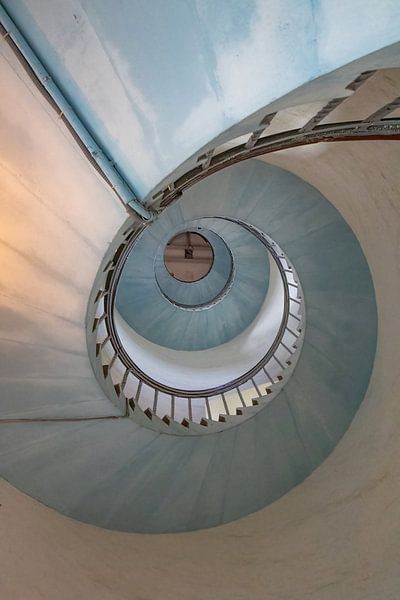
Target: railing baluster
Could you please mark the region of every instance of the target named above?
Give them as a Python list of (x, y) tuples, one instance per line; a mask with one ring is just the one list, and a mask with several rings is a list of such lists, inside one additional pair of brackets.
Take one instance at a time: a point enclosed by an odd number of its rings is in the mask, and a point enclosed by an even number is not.
[(212, 418), (210, 406), (209, 402), (209, 398), (207, 397), (205, 397), (206, 408), (208, 417), (211, 421)]
[(289, 315), (296, 319), (296, 320), (300, 322), (301, 320), (301, 318), (295, 315), (291, 312), (289, 312)]
[(110, 334), (101, 342), (100, 347), (102, 349), (103, 349), (107, 342), (110, 340), (111, 336)]
[(100, 317), (98, 317), (94, 318), (93, 323), (92, 331), (94, 332), (98, 327), (103, 320), (105, 319), (106, 315), (104, 312)]
[(138, 404), (141, 392), (142, 385), (142, 381), (141, 380), (137, 380), (139, 381), (137, 391), (136, 389), (135, 400), (135, 404)]
[(226, 401), (225, 394), (223, 393), (221, 393), (223, 403), (225, 411), (226, 414), (229, 415), (231, 415), (230, 414), (227, 402)]
[(153, 413), (156, 414), (157, 409), (158, 397), (158, 391), (156, 388), (154, 391), (153, 409)]
[(110, 334), (100, 343), (96, 343), (96, 356), (99, 356), (100, 352), (111, 338)]
[(270, 375), (264, 365), (263, 369), (269, 380), (272, 386), (274, 383), (273, 379)]
[(104, 377), (107, 378), (113, 366), (115, 361), (117, 358), (117, 353), (116, 350), (109, 364), (106, 364), (102, 365), (103, 373)]
[(292, 350), (281, 340), (280, 344), (290, 353), (288, 354), (293, 354), (293, 350)]
[(379, 109), (375, 112), (367, 117), (364, 121), (366, 123), (382, 120), (388, 115), (395, 110), (400, 107), (400, 95), (392, 101), (386, 104)]
[(333, 98), (319, 111), (301, 128), (301, 132), (304, 133), (312, 131), (315, 127), (317, 125), (330, 113), (346, 99), (346, 97), (341, 97), (337, 98)]
[(257, 384), (255, 383), (254, 378), (251, 378), (252, 383), (257, 392), (258, 396), (261, 397), (262, 397), (262, 395), (259, 389)]
[(126, 369), (123, 376), (121, 383), (121, 391), (123, 392), (126, 385), (128, 376), (130, 371), (129, 370), (127, 367)]
[(201, 165), (202, 170), (205, 170), (209, 168), (215, 149), (211, 149), (202, 155), (198, 157), (197, 162), (197, 163)]
[(106, 294), (107, 296), (108, 292), (107, 290), (99, 289), (99, 290), (96, 295), (94, 301), (93, 301), (95, 305), (101, 298), (103, 298)]
[(236, 389), (238, 393), (241, 403), (243, 407), (246, 407), (246, 405), (241, 392), (238, 386)]
[(268, 127), (276, 113), (272, 113), (265, 116), (259, 125), (251, 134), (244, 147), (248, 150), (254, 147), (264, 131)]
[(188, 410), (189, 420), (191, 421), (193, 420), (192, 409), (192, 400), (189, 396), (189, 398), (187, 398), (188, 402)]
[(281, 362), (276, 356), (274, 353), (273, 357), (280, 366), (282, 369), (283, 370), (285, 369), (284, 365)]

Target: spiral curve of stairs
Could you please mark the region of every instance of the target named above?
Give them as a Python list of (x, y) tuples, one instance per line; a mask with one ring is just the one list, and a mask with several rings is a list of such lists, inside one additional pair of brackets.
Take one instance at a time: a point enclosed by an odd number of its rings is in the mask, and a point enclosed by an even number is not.
[[(136, 556), (141, 566), (162, 560), (167, 570), (180, 566), (186, 592), (201, 600), (205, 587), (191, 585), (198, 569), (208, 568), (215, 577), (224, 572), (222, 545), (232, 566), (244, 555), (243, 573), (254, 582), (254, 597), (292, 597), (300, 580), (306, 589), (298, 598), (338, 598), (338, 589), (353, 598), (396, 597), (395, 532), (397, 380), (397, 330), (398, 152), (400, 91), (397, 44), (384, 48), (373, 39), (368, 47), (322, 67), (281, 89), (277, 97), (263, 96), (236, 118), (196, 139), (146, 186), (138, 173), (138, 194), (130, 205), (119, 204), (92, 156), (93, 171), (62, 114), (56, 114), (24, 68), (1, 29), (1, 171), (2, 209), (1, 338), (0, 467), (4, 505), (31, 506), (44, 524), (49, 514), (56, 531), (83, 527), (87, 551), (96, 534), (132, 550), (146, 547), (146, 559)], [(202, 417), (189, 413), (164, 420), (155, 403), (145, 404), (113, 377), (93, 331), (96, 282), (110, 269), (123, 235), (130, 228), (149, 240), (148, 253), (137, 245), (128, 259), (115, 320), (146, 354), (186, 369), (185, 354), (210, 353), (203, 387), (220, 352), (234, 344), (236, 357), (249, 356), (247, 345), (267, 304), (273, 264), (248, 232), (253, 228), (273, 239), (290, 260), (301, 285), (305, 327), (293, 363), (281, 370), (282, 378), (252, 397), (237, 413)], [(226, 287), (219, 278), (217, 296), (203, 292), (213, 305), (190, 312), (191, 293), (188, 287), (175, 304), (168, 301), (180, 287), (161, 289), (167, 281), (164, 271), (157, 284), (157, 268), (162, 269), (162, 248), (171, 235), (199, 224), (219, 236), (240, 268)], [(246, 597), (242, 579), (232, 567), (220, 595)], [(40, 39), (28, 13), (20, 20), (43, 55), (52, 37)], [(135, 572), (142, 593), (161, 598), (165, 591)], [(303, 553), (303, 526), (308, 527), (305, 548), (314, 548), (313, 561), (322, 567), (316, 576), (307, 561), (312, 551)], [(259, 552), (270, 566), (271, 588), (265, 593), (266, 575), (260, 575)], [(94, 558), (113, 560), (105, 545), (92, 546)], [(364, 578), (364, 555), (375, 559), (371, 580)], [(47, 63), (67, 80), (55, 52)], [(172, 575), (170, 594), (180, 593), (181, 577)], [(177, 370), (160, 385), (178, 387)], [(269, 554), (268, 534), (277, 544), (277, 556)], [(118, 148), (125, 175), (131, 164)], [(178, 552), (173, 558), (164, 555), (170, 542)], [(110, 143), (114, 135), (101, 130), (101, 141)], [(366, 533), (373, 530), (381, 556)], [(20, 1), (7, 7), (18, 17)], [(181, 532), (186, 536), (139, 535)], [(331, 582), (331, 566), (341, 580)], [(126, 591), (126, 580), (113, 583)], [(185, 387), (190, 390), (190, 375), (185, 374)], [(203, 539), (206, 550), (196, 557)], [(124, 554), (120, 565), (130, 567)], [(91, 114), (89, 131), (97, 121)], [(367, 540), (363, 548), (354, 541)]]
[[(135, 424), (135, 412), (130, 418), (113, 421), (72, 424), (39, 424), (27, 431), (11, 424), (1, 439), (7, 450), (2, 456), (1, 469), (7, 478), (44, 502), (75, 518), (113, 529), (150, 532), (181, 531), (219, 525), (265, 506), (302, 481), (329, 453), (346, 430), (364, 396), (373, 362), (376, 340), (376, 310), (373, 286), (365, 259), (356, 239), (342, 217), (318, 191), (288, 172), (255, 160), (227, 169), (209, 178), (186, 194), (183, 201), (167, 210), (154, 225), (147, 226), (153, 237), (169, 223), (203, 218), (211, 213), (239, 218), (265, 229), (285, 250), (293, 262), (303, 286), (307, 316), (304, 344), (296, 368), (280, 392), (258, 414), (228, 430), (204, 436), (197, 433), (180, 438), (167, 432), (148, 429), (143, 421)], [(57, 457), (68, 456), (69, 469), (57, 469)]]

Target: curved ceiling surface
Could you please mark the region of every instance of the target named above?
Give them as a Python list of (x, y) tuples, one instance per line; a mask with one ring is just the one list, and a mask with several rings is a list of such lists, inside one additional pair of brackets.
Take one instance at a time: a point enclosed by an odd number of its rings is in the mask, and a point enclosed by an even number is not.
[(400, 4), (395, 0), (369, 1), (280, 0), (249, 0), (242, 2), (203, 0), (188, 2), (156, 0), (149, 4), (139, 0), (122, 0), (116, 4), (101, 0), (57, 0), (50, 4), (36, 0), (5, 0), (4, 5), (90, 130), (95, 133), (101, 144), (135, 192), (141, 197), (196, 150), (255, 111), (305, 83), (360, 57), (398, 41), (400, 26)]
[[(122, 536), (73, 523), (3, 484), (3, 510), (7, 510), (4, 551), (5, 593), (51, 598), (60, 581), (70, 595), (110, 595), (110, 581), (116, 594), (130, 595), (133, 587), (144, 595), (157, 596), (166, 592), (165, 577), (148, 577), (149, 571), (168, 571), (168, 590), (175, 597), (214, 595), (218, 580), (223, 597), (263, 598), (289, 597), (337, 600), (338, 595), (359, 600), (398, 597), (398, 537), (396, 527), (398, 500), (398, 431), (399, 343), (395, 322), (400, 288), (398, 265), (398, 146), (389, 141), (358, 144), (319, 145), (320, 154), (296, 150), (275, 155), (273, 160), (310, 181), (331, 199), (352, 226), (368, 258), (377, 292), (379, 313), (379, 350), (369, 391), (352, 429), (334, 453), (317, 472), (282, 501), (250, 518), (216, 530), (182, 536)], [(2, 282), (10, 296), (1, 295), (6, 337), (1, 339), (2, 355), (2, 416), (92, 415), (95, 406), (101, 415), (108, 402), (99, 391), (88, 364), (81, 330), (89, 285), (108, 242), (124, 215), (82, 159), (66, 142), (59, 128), (48, 117), (32, 85), (27, 93), (24, 74), (5, 53), (0, 60), (4, 85), (1, 101), (5, 146), (0, 181), (4, 194), (4, 233)], [(269, 479), (258, 460), (265, 443), (255, 443), (253, 433), (269, 433), (254, 421), (237, 439), (215, 440), (215, 452), (205, 444), (198, 448), (204, 460), (200, 474), (198, 459), (187, 442), (178, 468), (164, 472), (164, 488), (157, 467), (166, 460), (170, 466), (180, 453), (167, 452), (159, 437), (114, 421), (111, 449), (101, 438), (107, 429), (100, 423), (86, 425), (70, 423), (3, 424), (0, 441), (1, 473), (35, 497), (69, 515), (87, 520), (91, 511), (109, 527), (118, 519), (109, 502), (117, 496), (122, 510), (136, 519), (151, 514), (159, 525), (171, 506), (177, 519), (176, 527), (195, 526), (209, 516), (207, 498), (219, 506), (212, 524), (218, 524), (236, 512), (235, 499), (250, 489), (267, 490)], [(338, 18), (329, 24), (339, 29), (332, 38), (339, 61), (352, 42), (362, 41), (369, 52), (383, 27), (388, 27), (384, 44), (393, 42), (393, 28), (398, 31), (397, 2), (339, 2), (326, 3)], [(332, 447), (332, 431), (325, 427), (326, 411), (301, 404), (298, 415), (315, 427), (322, 455)], [(30, 12), (43, 10), (44, 2), (12, 0), (6, 2), (20, 22), (32, 23)], [(136, 468), (137, 482), (116, 495), (112, 472)], [(302, 428), (298, 445), (282, 447), (299, 457), (319, 450)], [(62, 7), (83, 7), (84, 3), (54, 2), (53, 24), (62, 14)], [(324, 409), (330, 409), (337, 381), (332, 377)], [(236, 474), (242, 468), (253, 487), (244, 489)], [(142, 459), (154, 456), (154, 468), (139, 470)], [(140, 170), (138, 189), (151, 186)], [(223, 472), (225, 488), (211, 495)], [(154, 500), (161, 487), (164, 496), (158, 512)], [(314, 330), (309, 341), (315, 345), (323, 341)], [(141, 147), (153, 148), (154, 142), (140, 137)], [(30, 35), (39, 39), (40, 25), (30, 28)], [(365, 57), (364, 69), (381, 65)], [(228, 454), (240, 442), (247, 451)], [(32, 567), (21, 576), (21, 559)], [(130, 500), (136, 486), (137, 514)], [(56, 234), (60, 242), (56, 254), (51, 242)], [(260, 84), (255, 80), (248, 87), (246, 97)], [(271, 89), (286, 84), (285, 78), (277, 79)], [(24, 215), (22, 226), (15, 232), (15, 221)], [(79, 262), (79, 282), (71, 267)], [(181, 154), (175, 146), (171, 163)], [(105, 578), (103, 566), (114, 565)], [(312, 307), (315, 316), (319, 311), (319, 302)], [(209, 127), (219, 130), (219, 119)], [(99, 495), (100, 504), (93, 500), (92, 494)], [(209, 575), (198, 581), (198, 572)], [(101, 212), (105, 219), (92, 219)], [(177, 494), (170, 493), (173, 481)], [(43, 295), (43, 283), (50, 293)]]

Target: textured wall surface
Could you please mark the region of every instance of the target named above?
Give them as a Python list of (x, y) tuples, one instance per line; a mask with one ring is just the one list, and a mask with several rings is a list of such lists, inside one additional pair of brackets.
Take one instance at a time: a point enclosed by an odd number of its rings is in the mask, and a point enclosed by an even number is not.
[[(399, 239), (400, 152), (395, 142), (339, 143), (289, 151), (268, 159), (306, 179), (320, 190), (338, 209), (354, 230), (368, 259), (377, 295), (379, 330), (376, 363), (367, 395), (350, 428), (331, 456), (306, 481), (269, 507), (229, 525), (190, 534), (154, 535), (123, 534), (101, 530), (68, 519), (18, 492), (3, 481), (0, 487), (0, 587), (3, 598), (44, 600), (85, 598), (165, 600), (191, 597), (197, 600), (215, 596), (223, 600), (248, 598), (251, 584), (251, 596), (257, 600), (399, 600), (399, 435), (400, 410), (398, 401), (400, 348), (398, 343), (399, 318), (398, 299), (400, 294)], [(78, 157), (72, 166), (79, 173), (79, 186), (69, 188), (75, 182), (66, 176), (68, 162), (62, 146), (52, 140), (51, 151), (42, 166), (37, 142), (32, 146), (16, 116), (12, 128), (6, 132), (13, 164), (22, 164), (24, 173), (34, 164), (35, 169), (28, 182), (30, 201), (24, 204), (24, 218), (32, 207), (32, 190), (61, 180), (41, 200), (54, 201), (63, 191), (62, 206), (66, 206), (64, 194), (71, 190), (70, 200), (78, 199), (83, 185), (89, 196), (100, 202), (105, 190)], [(67, 454), (54, 455), (54, 462), (45, 466), (41, 460), (33, 473), (33, 480), (51, 481), (60, 469), (59, 460), (64, 460), (66, 475), (71, 462)], [(12, 281), (25, 281), (32, 268), (20, 270), (19, 263), (2, 272)], [(116, 215), (98, 223), (91, 212), (86, 218), (87, 230), (109, 224), (117, 225), (121, 216), (116, 208)], [(31, 338), (21, 337), (29, 328), (19, 332), (19, 339), (28, 350), (28, 343), (51, 330), (53, 322), (45, 321)], [(1, 94), (11, 115), (25, 96), (22, 85), (17, 96)], [(36, 281), (29, 282), (29, 291), (20, 292), (25, 305), (32, 309), (29, 295), (35, 291)], [(96, 234), (100, 257), (109, 233), (104, 231)], [(32, 127), (38, 116), (31, 106), (23, 107)], [(87, 275), (93, 277), (100, 258), (95, 254)], [(40, 306), (40, 314), (53, 308), (57, 299), (49, 297), (49, 305)], [(19, 187), (14, 175), (2, 176), (4, 182)], [(32, 228), (38, 231), (37, 245), (41, 240), (41, 224), (33, 219)], [(10, 188), (1, 200), (13, 197), (22, 202), (21, 190), (16, 197)], [(74, 304), (68, 294), (63, 305), (68, 314)], [(36, 245), (24, 248), (30, 259), (33, 256)], [(55, 352), (46, 361), (46, 369), (53, 364)], [(59, 245), (63, 238), (64, 229), (56, 236)], [(13, 240), (18, 232), (12, 219)], [(2, 172), (6, 154), (2, 144)], [(29, 455), (33, 448), (28, 443), (24, 451)], [(77, 310), (78, 321), (83, 317), (82, 309)], [(12, 147), (13, 138), (23, 142)], [(68, 494), (68, 486), (57, 491)], [(16, 320), (11, 331), (18, 332)], [(88, 191), (94, 185), (94, 197)], [(68, 273), (68, 261), (62, 265)], [(2, 327), (10, 318), (2, 319)], [(101, 444), (93, 449), (101, 452)], [(76, 346), (81, 352), (81, 341)]]
[[(66, 423), (2, 424), (0, 442), (0, 467), (2, 475), (44, 502), (69, 515), (112, 529), (149, 532), (179, 531), (202, 528), (226, 522), (258, 509), (275, 500), (301, 481), (325, 458), (345, 431), (364, 395), (375, 348), (375, 302), (368, 269), (356, 238), (334, 207), (314, 188), (290, 173), (258, 161), (250, 161), (222, 171), (187, 191), (181, 205), (184, 218), (191, 219), (217, 213), (240, 218), (266, 230), (289, 255), (299, 275), (305, 294), (308, 324), (302, 353), (293, 376), (284, 389), (266, 408), (239, 427), (215, 434), (177, 438), (146, 429), (129, 420)], [(61, 404), (57, 386), (61, 367), (54, 352), (49, 352), (42, 364), (42, 378), (47, 377), (47, 391), (41, 390), (39, 403), (30, 404), (31, 387), (27, 384), (25, 396), (14, 395), (19, 402), (19, 413), (45, 417), (44, 408), (54, 403), (59, 413), (71, 415), (75, 403), (83, 406), (85, 415), (91, 406), (105, 408), (105, 403), (84, 355), (81, 364), (88, 370)], [(88, 289), (75, 296), (77, 281), (85, 274), (87, 287), (91, 283), (93, 263), (99, 261), (98, 255), (92, 259), (62, 230), (56, 234), (64, 244), (64, 269), (71, 279), (66, 286), (74, 295), (60, 298), (60, 305), (70, 308), (75, 300), (82, 324)], [(70, 166), (61, 151), (52, 154), (53, 162), (41, 150), (43, 140), (30, 126), (33, 173), (47, 182), (47, 176), (39, 171), (45, 163), (48, 175), (55, 182), (58, 167), (68, 183), (76, 175), (75, 165)], [(29, 362), (26, 354), (28, 347), (3, 366), (5, 380), (11, 364), (17, 373), (11, 386), (3, 388), (4, 416), (10, 416), (9, 395), (19, 384), (19, 374), (28, 364), (35, 367), (42, 349), (35, 346)], [(37, 113), (42, 106), (32, 95), (24, 93), (22, 100), (39, 126), (53, 130), (46, 114)], [(47, 228), (40, 236), (43, 261), (58, 261), (51, 244), (53, 229)], [(51, 293), (53, 307), (58, 305), (55, 289), (59, 279), (53, 269), (47, 290), (36, 287), (38, 296)], [(102, 238), (121, 213), (110, 204), (110, 218), (105, 214)], [(26, 155), (17, 144), (19, 152), (9, 155), (11, 147), (5, 146), (3, 154), (18, 166)], [(57, 129), (46, 147), (51, 150), (64, 142), (63, 130)], [(73, 215), (79, 220), (81, 204), (88, 206), (84, 197), (69, 217), (70, 225), (74, 225)], [(20, 280), (29, 287), (32, 271), (29, 263)], [(31, 226), (24, 239), (32, 245), (37, 231)], [(23, 83), (15, 77), (8, 82), (10, 92)], [(91, 197), (94, 214), (100, 212), (96, 192)], [(56, 329), (43, 328), (43, 334), (58, 333)], [(95, 395), (91, 404), (85, 400), (88, 393)], [(91, 170), (87, 168), (87, 176), (98, 182)], [(5, 101), (5, 114), (14, 113)], [(49, 203), (53, 194), (51, 188), (45, 198)], [(37, 277), (47, 270), (41, 266)], [(12, 129), (8, 137), (16, 137)], [(15, 201), (7, 210), (14, 210)]]
[(110, 408), (94, 378), (87, 355), (85, 335), (83, 326), (91, 285), (108, 242), (124, 217), (124, 212), (101, 179), (93, 174), (81, 152), (25, 75), (6, 45), (2, 43), (0, 59), (1, 98), (0, 113), (0, 258), (1, 262), (0, 313), (1, 343), (0, 347), (1, 417), (30, 416), (73, 416), (104, 413)]
[(320, 160), (305, 158), (301, 150), (287, 152), (278, 160), (316, 184), (340, 209), (359, 237), (372, 269), (378, 304), (379, 327), (377, 360), (367, 396), (350, 429), (330, 457), (299, 487), (268, 508), (234, 523), (216, 529), (189, 534), (154, 536), (130, 535), (107, 532), (66, 519), (18, 492), (4, 482), (1, 487), (1, 535), (3, 542), (0, 547), (2, 569), (1, 584), (4, 597), (23, 600), (59, 597), (68, 600), (81, 596), (111, 600), (135, 597), (158, 600), (192, 597), (199, 600), (209, 597), (246, 599), (251, 581), (252, 597), (265, 600), (300, 598), (306, 600), (336, 600), (340, 598), (397, 600), (400, 583), (398, 565), (400, 553), (399, 536), (399, 510), (400, 476), (398, 460), (400, 411), (398, 400), (400, 348), (398, 342), (398, 298), (400, 293), (399, 248), (399, 149), (395, 143), (371, 143), (320, 146)]
[[(162, 1), (121, 0), (115, 4), (102, 0), (54, 0), (50, 3), (39, 0), (5, 0), (4, 4), (93, 131), (97, 135), (124, 175), (140, 195), (144, 195), (165, 176), (201, 146), (248, 115), (305, 83), (362, 56), (399, 41), (400, 9), (397, 0), (267, 0), (247, 0), (240, 2), (225, 0)], [(355, 77), (350, 75), (343, 87)]]

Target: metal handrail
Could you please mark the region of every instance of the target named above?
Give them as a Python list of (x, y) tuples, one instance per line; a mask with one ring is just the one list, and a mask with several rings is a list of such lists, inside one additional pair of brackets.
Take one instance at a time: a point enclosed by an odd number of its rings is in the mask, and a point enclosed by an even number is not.
[[(203, 410), (200, 425), (207, 425), (207, 419), (214, 421), (220, 397), (224, 412), (218, 420), (225, 421), (225, 415), (232, 415), (233, 408), (239, 416), (252, 405), (263, 404), (263, 394), (279, 390), (275, 383), (280, 380), (287, 365), (293, 367), (298, 359), (304, 337), (305, 310), (300, 282), (289, 280), (288, 274), (295, 278), (295, 271), (286, 256), (277, 251), (278, 246), (254, 226), (237, 219), (213, 216), (238, 223), (252, 233), (266, 246), (279, 270), (284, 289), (284, 307), (280, 326), (273, 342), (260, 360), (244, 374), (223, 385), (199, 390), (185, 390), (165, 385), (144, 373), (126, 352), (118, 336), (113, 317), (116, 290), (125, 261), (144, 228), (139, 226), (118, 249), (114, 258), (106, 268), (107, 274), (103, 290), (99, 290), (96, 299), (104, 298), (104, 307), (94, 322), (93, 331), (104, 322), (105, 336), (101, 343), (96, 345), (100, 354), (104, 346), (110, 344), (111, 350), (105, 348), (104, 354), (110, 364), (102, 366), (105, 378), (118, 358), (125, 369), (121, 384), (114, 385), (116, 390), (123, 391), (130, 373), (135, 377), (138, 386), (135, 398), (128, 401), (132, 409), (150, 404), (143, 412), (150, 418), (159, 414), (159, 393), (168, 395), (169, 413), (161, 419), (169, 425), (172, 420), (177, 421), (178, 404), (176, 398), (183, 398), (179, 411), (188, 399), (188, 415), (181, 422), (186, 428), (194, 417), (193, 410)], [(323, 124), (323, 119), (347, 98), (333, 98), (302, 127), (269, 135), (264, 133), (277, 113), (266, 114), (255, 129), (239, 136), (250, 136), (243, 144), (238, 138), (206, 150), (201, 156), (197, 156), (197, 164), (188, 162), (186, 172), (179, 175), (173, 173), (156, 187), (144, 201), (145, 208), (160, 213), (182, 195), (185, 190), (214, 173), (241, 161), (283, 149), (320, 142), (357, 141), (375, 139), (400, 140), (400, 118), (387, 118), (400, 104), (399, 96), (365, 119)], [(374, 71), (363, 72), (346, 87), (355, 92)], [(154, 390), (153, 404), (145, 393), (141, 405), (140, 400), (143, 384)], [(231, 390), (236, 392), (228, 402), (225, 394)], [(195, 398), (204, 400), (204, 404), (194, 402)], [(117, 367), (115, 377), (121, 377)], [(291, 295), (293, 288), (297, 293)], [(232, 147), (225, 147), (230, 142)]]
[[(246, 160), (267, 154), (291, 148), (325, 142), (383, 140), (400, 140), (400, 118), (382, 118), (376, 117), (372, 120), (366, 119), (316, 125), (307, 131), (302, 127), (258, 138), (252, 146), (247, 145), (254, 133), (250, 131), (242, 135), (250, 135), (249, 141), (245, 142), (216, 153), (217, 148), (210, 149), (207, 163), (201, 163), (199, 156), (197, 165), (189, 169), (182, 175), (154, 189), (144, 202), (146, 207), (159, 213), (173, 202), (181, 197), (183, 192), (205, 178), (225, 168)], [(390, 105), (396, 108), (400, 102), (393, 101)]]
[(225, 384), (208, 388), (193, 390), (182, 389), (166, 385), (147, 375), (134, 361), (126, 351), (120, 339), (114, 323), (114, 311), (117, 289), (124, 265), (130, 253), (134, 247), (144, 229), (143, 227), (138, 228), (122, 250), (118, 249), (119, 254), (116, 263), (111, 263), (110, 277), (107, 277), (107, 288), (103, 290), (104, 304), (104, 313), (97, 321), (104, 320), (107, 335), (106, 339), (110, 342), (115, 354), (113, 360), (118, 357), (127, 371), (131, 373), (138, 379), (158, 392), (162, 392), (170, 396), (190, 398), (205, 398), (218, 395), (234, 389), (246, 383), (257, 375), (274, 356), (288, 327), (288, 321), (290, 314), (290, 299), (289, 284), (286, 273), (293, 273), (293, 269), (287, 269), (282, 262), (282, 257), (288, 265), (289, 262), (286, 256), (280, 256), (265, 234), (253, 226), (241, 220), (232, 218), (219, 216), (214, 218), (230, 221), (238, 224), (257, 237), (269, 251), (275, 262), (280, 273), (284, 289), (284, 302), (283, 313), (280, 326), (273, 342), (261, 359), (247, 372)]

